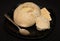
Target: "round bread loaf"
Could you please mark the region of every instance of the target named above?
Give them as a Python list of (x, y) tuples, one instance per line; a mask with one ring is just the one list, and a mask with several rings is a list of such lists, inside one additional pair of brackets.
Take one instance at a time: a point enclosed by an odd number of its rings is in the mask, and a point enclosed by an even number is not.
[(40, 16), (40, 8), (35, 4), (31, 2), (27, 2), (22, 4), (21, 4), (15, 9), (13, 18), (15, 23), (22, 27), (25, 27), (26, 28), (31, 26), (35, 24), (36, 20), (35, 22), (36, 17)]

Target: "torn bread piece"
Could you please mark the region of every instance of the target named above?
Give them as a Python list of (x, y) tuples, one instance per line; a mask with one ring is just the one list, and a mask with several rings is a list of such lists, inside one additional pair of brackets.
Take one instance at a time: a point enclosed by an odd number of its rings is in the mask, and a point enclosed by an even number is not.
[(41, 9), (41, 16), (45, 17), (47, 20), (51, 21), (52, 19), (50, 15), (50, 13), (45, 7)]
[(41, 17), (37, 17), (36, 22), (36, 29), (39, 31), (43, 30), (50, 29), (50, 22), (46, 19), (44, 17), (40, 16)]

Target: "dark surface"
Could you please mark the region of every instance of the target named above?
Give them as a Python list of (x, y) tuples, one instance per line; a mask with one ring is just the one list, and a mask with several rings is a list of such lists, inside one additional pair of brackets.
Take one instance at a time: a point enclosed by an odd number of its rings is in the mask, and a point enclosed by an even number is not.
[[(9, 11), (12, 7), (12, 6), (18, 2), (20, 1), (8, 0), (3, 0), (1, 1), (0, 2), (0, 41), (26, 41), (23, 39), (19, 39), (10, 35), (4, 31), (3, 27), (4, 21), (4, 16), (3, 15)], [(47, 8), (48, 8), (48, 7), (53, 9), (54, 13), (55, 11), (56, 19), (56, 25), (53, 33), (47, 37), (41, 39), (38, 41), (42, 40), (40, 41), (60, 41), (60, 25), (59, 27), (60, 21), (59, 23), (60, 19), (59, 17), (60, 17), (59, 11), (60, 7), (59, 9), (60, 5), (59, 7), (59, 1), (53, 0), (45, 1), (47, 0), (40, 0), (40, 3), (44, 5), (40, 5)], [(21, 0), (20, 2), (22, 2)], [(29, 41), (28, 39), (27, 41)], [(23, 1), (24, 1), (25, 0), (23, 0)], [(37, 2), (37, 1), (36, 0), (36, 2)], [(38, 4), (39, 6), (39, 3)]]

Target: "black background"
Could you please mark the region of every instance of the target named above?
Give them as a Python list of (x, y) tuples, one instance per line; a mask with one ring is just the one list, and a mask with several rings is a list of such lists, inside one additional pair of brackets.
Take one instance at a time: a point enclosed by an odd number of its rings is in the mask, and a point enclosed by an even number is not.
[[(16, 4), (17, 2), (19, 2), (19, 1), (22, 2), (22, 1), (26, 1), (26, 0), (0, 0), (0, 41), (25, 41), (25, 39), (18, 39), (18, 38), (14, 37), (5, 32), (3, 28), (3, 24), (4, 24), (4, 16), (2, 16), (6, 13), (11, 9), (13, 5)], [(60, 6), (59, 6), (60, 4), (59, 4), (59, 0), (39, 0), (39, 2), (41, 2), (41, 4), (44, 4), (42, 5), (43, 7), (45, 6), (46, 7), (48, 8), (47, 6), (48, 6), (51, 8), (55, 11), (55, 15), (56, 15), (56, 26), (55, 26), (55, 29), (54, 32), (49, 36), (45, 38), (39, 40), (39, 41), (60, 41), (60, 18), (59, 18), (60, 17), (60, 13), (59, 12), (60, 11), (60, 8), (59, 8)], [(26, 40), (26, 41), (30, 41), (30, 40)], [(36, 0), (35, 1), (37, 2)], [(36, 41), (38, 41), (36, 40)], [(32, 40), (31, 40), (32, 41)]]

